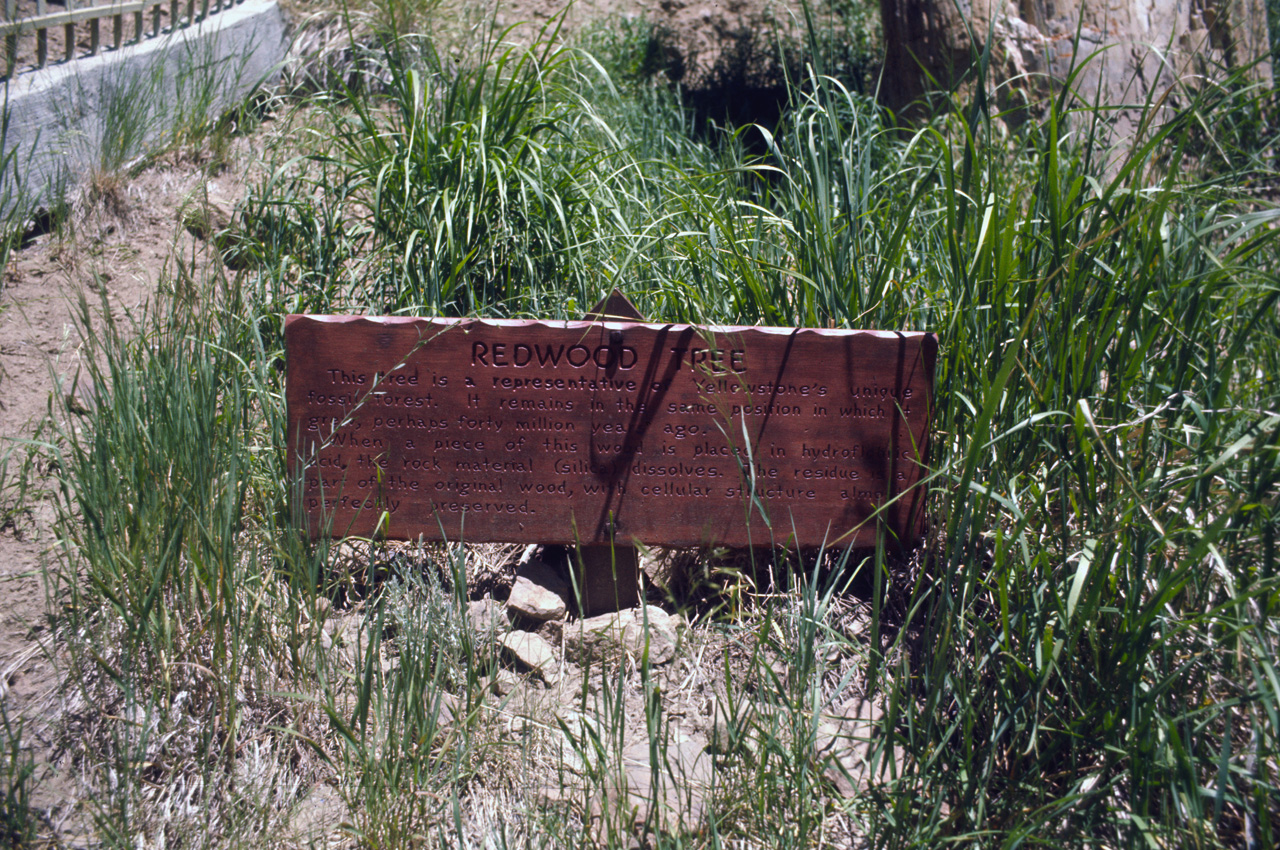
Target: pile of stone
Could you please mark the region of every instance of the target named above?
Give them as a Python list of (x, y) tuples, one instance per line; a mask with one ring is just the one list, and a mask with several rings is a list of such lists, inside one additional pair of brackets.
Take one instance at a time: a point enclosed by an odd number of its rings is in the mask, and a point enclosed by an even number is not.
[(576, 617), (575, 590), (566, 567), (544, 557), (540, 546), (530, 545), (521, 557), (508, 599), (503, 604), (487, 596), (469, 604), (469, 618), (476, 634), (494, 639), (505, 666), (494, 674), (489, 684), (496, 694), (505, 695), (524, 682), (536, 682), (549, 687), (559, 683), (565, 662), (583, 666), (602, 663), (647, 663), (653, 667), (668, 664), (675, 656), (683, 620), (651, 604), (591, 617)]
[[(492, 641), (501, 665), (486, 678), (486, 686), (517, 713), (532, 712), (557, 719), (544, 725), (568, 738), (560, 756), (565, 760), (556, 782), (536, 789), (550, 800), (565, 800), (565, 783), (571, 775), (586, 783), (584, 764), (575, 755), (598, 720), (577, 704), (583, 681), (582, 668), (614, 664), (625, 676), (645, 662), (654, 668), (672, 664), (684, 636), (684, 620), (650, 604), (595, 616), (579, 616), (570, 565), (553, 550), (533, 545), (524, 550), (508, 597), (503, 603), (489, 596), (469, 604), (470, 625), (481, 641)], [(601, 807), (615, 806), (635, 823), (673, 831), (703, 828), (717, 779), (716, 765), (757, 757), (758, 736), (794, 733), (789, 717), (773, 717), (778, 708), (762, 703), (732, 708), (716, 696), (699, 711), (674, 710), (657, 745), (643, 725), (643, 709), (627, 709), (637, 725), (618, 730), (621, 762), (606, 779), (603, 797), (593, 801), (593, 817), (601, 824)], [(856, 797), (866, 781), (879, 713), (874, 705), (860, 699), (824, 710), (806, 742), (834, 797)]]

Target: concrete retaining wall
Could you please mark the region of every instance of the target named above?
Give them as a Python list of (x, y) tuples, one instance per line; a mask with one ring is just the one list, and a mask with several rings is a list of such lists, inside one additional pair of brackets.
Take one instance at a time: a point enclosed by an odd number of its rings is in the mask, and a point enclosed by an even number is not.
[(196, 120), (193, 109), (215, 113), (240, 99), (276, 73), (288, 47), (284, 19), (276, 0), (249, 0), (220, 12), (196, 25), (111, 52), (19, 75), (7, 84), (8, 127), (3, 150), (16, 152), (16, 164), (0, 173), (0, 204), (20, 193), (29, 203), (44, 204), (95, 169), (114, 169), (145, 151), (145, 145), (171, 132), (175, 122)]

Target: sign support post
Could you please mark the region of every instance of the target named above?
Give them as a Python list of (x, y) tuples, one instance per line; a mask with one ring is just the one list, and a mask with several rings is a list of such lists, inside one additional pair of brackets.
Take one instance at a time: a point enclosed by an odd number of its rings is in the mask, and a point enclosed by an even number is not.
[[(618, 545), (615, 539), (608, 544), (579, 545), (570, 557), (582, 617), (631, 608), (638, 604), (640, 573), (638, 550), (632, 546)], [(584, 316), (584, 320), (593, 322), (614, 321), (645, 322), (645, 317), (616, 287), (611, 294), (598, 303)]]

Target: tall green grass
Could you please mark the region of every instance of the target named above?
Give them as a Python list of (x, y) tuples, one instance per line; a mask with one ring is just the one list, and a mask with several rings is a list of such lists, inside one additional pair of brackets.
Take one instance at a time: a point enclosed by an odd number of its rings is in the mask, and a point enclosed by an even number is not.
[[(158, 830), (191, 835), (248, 829), (246, 835), (269, 836), (293, 801), (272, 798), (280, 789), (255, 802), (244, 772), (278, 772), (291, 756), (276, 745), (260, 746), (263, 727), (280, 719), (281, 694), (304, 682), (316, 686), (320, 632), (310, 624), (313, 601), (326, 575), (327, 547), (303, 540), (289, 513), (289, 478), (278, 436), (285, 428), (274, 359), (240, 290), (196, 275), (181, 261), (175, 271), (175, 291), (161, 294), (143, 313), (119, 319), (82, 301), (79, 320), (84, 367), (75, 381), (93, 427), (82, 430), (80, 416), (58, 403), (54, 421), (64, 423), (46, 450), (57, 471), (54, 499), (62, 535), (62, 558), (51, 578), (61, 601), (70, 704), (80, 707), (77, 738), (66, 744), (72, 752), (127, 780), (109, 783), (90, 805), (101, 840), (122, 847)], [(172, 796), (195, 783), (205, 788), (203, 811), (198, 814)], [(304, 733), (308, 711), (294, 718), (291, 728)], [(244, 749), (251, 741), (256, 762), (247, 768)]]
[(403, 35), (386, 41), (378, 62), (385, 75), (386, 95), (371, 100), (349, 90), (337, 103), (332, 139), (344, 194), (359, 197), (369, 208), (361, 223), (371, 241), (370, 270), (364, 300), (384, 311), (412, 306), (434, 313), (464, 314), (500, 305), (518, 311), (527, 282), (539, 278), (574, 289), (584, 285), (567, 277), (560, 262), (577, 240), (574, 226), (579, 209), (587, 203), (581, 184), (582, 172), (594, 162), (589, 153), (572, 162), (556, 138), (570, 132), (555, 89), (569, 52), (547, 46), (531, 51), (502, 44), (502, 32), (488, 38), (475, 65), (456, 66), (427, 39)]
[[(10, 132), (11, 112), (9, 105), (8, 86), (7, 81), (4, 85), (3, 101), (0, 105), (0, 269), (7, 268), (10, 255), (25, 233), (32, 200), (23, 178), (22, 159), (24, 152), (19, 149)], [(0, 293), (4, 283), (0, 282)]]
[(1183, 842), (1237, 840), (1247, 828), (1266, 843), (1276, 809), (1274, 756), (1274, 691), (1268, 672), (1276, 634), (1267, 611), (1273, 594), (1277, 443), (1280, 433), (1274, 382), (1277, 319), (1273, 212), (1223, 189), (1220, 177), (1200, 183), (1182, 176), (1182, 154), (1197, 108), (1135, 143), (1112, 178), (1093, 165), (1093, 152), (1072, 144), (1069, 134), (1099, 117), (1065, 111), (1060, 101), (1032, 145), (1037, 167), (1023, 182), (992, 153), (987, 115), (967, 126), (939, 159), (938, 190), (945, 195), (920, 272), (943, 283), (932, 322), (945, 342), (936, 425), (943, 442), (938, 463), (935, 541), (896, 644), (893, 727), (913, 770), (885, 790), (896, 822), (912, 829), (884, 828), (885, 843), (898, 844), (905, 836), (983, 835), (1021, 842), (1053, 832), (1054, 839)]

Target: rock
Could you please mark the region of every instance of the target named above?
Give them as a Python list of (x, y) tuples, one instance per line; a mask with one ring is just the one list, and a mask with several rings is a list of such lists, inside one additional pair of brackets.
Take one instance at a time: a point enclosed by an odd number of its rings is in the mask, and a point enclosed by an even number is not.
[(202, 241), (208, 242), (213, 241), (230, 228), (231, 217), (228, 211), (221, 206), (209, 200), (194, 198), (180, 210), (181, 224), (193, 236)]
[(828, 716), (820, 719), (816, 735), (815, 747), (819, 761), (823, 766), (823, 775), (840, 797), (848, 799), (857, 795), (857, 789), (855, 782), (861, 775), (860, 766), (854, 762), (853, 755), (848, 746), (848, 736), (839, 722)]
[(451, 725), (455, 723), (465, 704), (455, 695), (447, 692), (439, 692), (433, 695), (429, 691), (425, 696), (425, 706), (428, 711), (437, 710), (437, 723), (442, 726)]
[(180, 216), (183, 227), (195, 238), (211, 245), (219, 252), (225, 265), (233, 271), (248, 268), (253, 259), (242, 250), (242, 240), (234, 228), (231, 214), (223, 207), (207, 199), (193, 199), (182, 210)]
[(641, 551), (639, 561), (640, 567), (650, 585), (676, 598), (688, 595), (692, 581), (692, 576), (704, 562), (699, 560), (700, 552), (694, 549), (667, 549), (646, 549)]
[(321, 596), (316, 598), (314, 602), (314, 617), (316, 621), (322, 623), (326, 621), (332, 613), (333, 608), (331, 600), (326, 597)]
[(711, 699), (710, 704), (710, 709), (707, 713), (711, 715), (710, 739), (708, 745), (709, 751), (718, 755), (732, 755), (743, 744), (746, 738), (741, 732), (739, 724), (736, 717), (731, 717), (726, 706), (717, 699)]
[[(333, 615), (332, 604), (328, 598), (320, 597), (315, 600), (312, 610), (310, 621), (302, 627), (303, 633), (308, 636), (317, 636), (321, 650), (328, 652), (336, 646), (342, 646), (345, 642), (344, 628), (346, 624), (342, 618)], [(304, 609), (303, 616), (307, 614)]]
[(507, 658), (514, 662), (518, 668), (532, 672), (539, 676), (549, 684), (554, 684), (558, 679), (558, 666), (554, 650), (546, 640), (537, 634), (518, 631), (512, 631), (502, 636), (499, 644)]
[(351, 616), (332, 616), (324, 621), (321, 628), (330, 638), (330, 645), (340, 647), (349, 645), (348, 632), (354, 633), (357, 629)]
[(566, 656), (579, 664), (615, 660), (625, 655), (637, 660), (642, 658), (646, 649), (646, 635), (649, 664), (657, 665), (666, 664), (673, 659), (678, 641), (680, 620), (655, 606), (647, 606), (643, 609), (633, 609), (586, 619), (565, 628), (564, 643)]
[(564, 620), (549, 620), (540, 624), (534, 632), (542, 637), (554, 646), (562, 644), (565, 625)]
[(467, 609), (467, 617), (473, 631), (480, 635), (493, 635), (506, 630), (508, 624), (500, 605), (490, 597), (486, 596), (482, 599), (468, 603)]
[(831, 714), (825, 714), (819, 719), (815, 743), (815, 754), (822, 767), (824, 776), (836, 793), (845, 798), (855, 797), (871, 776), (871, 759), (878, 724), (882, 715), (878, 706), (867, 700), (857, 698)]
[(557, 755), (557, 773), (562, 775), (571, 774), (576, 781), (586, 778), (590, 772), (588, 760), (584, 760), (583, 754), (596, 753), (596, 742), (607, 740), (608, 731), (601, 728), (600, 720), (593, 714), (573, 709), (567, 709), (556, 713), (553, 725), (559, 733), (560, 740)]
[[(951, 0), (885, 0), (880, 4), (885, 48), (883, 100), (900, 114), (926, 92), (940, 87), (944, 92), (972, 80), (978, 59), (989, 46), (988, 87), (1003, 113), (1013, 109), (1014, 124), (1043, 112), (1053, 81), (1073, 77), (1072, 94), (1089, 105), (1124, 107), (1149, 101), (1168, 114), (1182, 107), (1188, 79), (1220, 80), (1228, 70), (1241, 69), (1253, 80), (1271, 86), (1270, 54), (1265, 7), (1259, 2), (1189, 4), (1165, 0), (1134, 4), (1079, 0), (1050, 4), (1013, 4), (998, 0), (980, 0), (958, 4)], [(1122, 125), (1135, 119), (1122, 115), (1112, 117)]]
[(670, 740), (657, 746), (658, 764), (652, 764), (649, 740), (638, 740), (625, 746), (622, 755), (626, 805), (630, 808), (636, 824), (647, 823), (650, 827), (670, 832), (700, 827), (705, 817), (707, 801), (711, 795), (714, 775), (713, 757), (705, 751), (705, 741), (694, 735), (683, 735), (676, 731)]
[(488, 684), (489, 689), (496, 695), (505, 697), (519, 688), (523, 683), (522, 678), (510, 670), (504, 669), (498, 669)]
[(557, 714), (561, 731), (567, 735), (575, 748), (590, 748), (592, 740), (602, 740), (599, 721), (592, 715), (576, 710), (566, 710)]
[(568, 584), (563, 577), (541, 561), (534, 559), (520, 564), (507, 604), (507, 610), (515, 623), (522, 619), (535, 622), (561, 619), (568, 613), (566, 599), (569, 594)]

